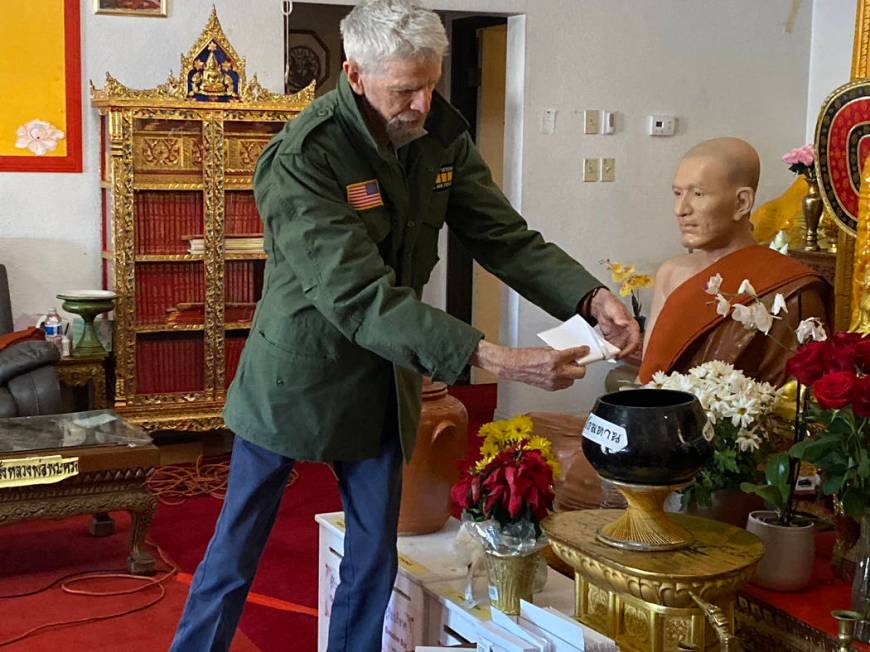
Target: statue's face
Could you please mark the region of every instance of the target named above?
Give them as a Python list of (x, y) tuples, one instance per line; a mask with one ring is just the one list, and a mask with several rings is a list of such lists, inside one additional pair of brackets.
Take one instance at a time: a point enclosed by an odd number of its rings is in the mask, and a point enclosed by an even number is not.
[(704, 157), (690, 157), (682, 160), (673, 179), (674, 210), (682, 237), (682, 246), (702, 250), (713, 250), (726, 247), (739, 235), (742, 218), (737, 212), (737, 187), (729, 178), (725, 168), (716, 158)]
[(441, 59), (434, 57), (411, 59), (390, 59), (382, 63), (376, 71), (365, 72), (349, 61), (348, 79), (354, 92), (364, 96), (370, 107), (381, 117), (387, 134), (394, 145), (400, 146), (423, 134), (424, 122), (431, 108), (432, 95), (442, 73)]

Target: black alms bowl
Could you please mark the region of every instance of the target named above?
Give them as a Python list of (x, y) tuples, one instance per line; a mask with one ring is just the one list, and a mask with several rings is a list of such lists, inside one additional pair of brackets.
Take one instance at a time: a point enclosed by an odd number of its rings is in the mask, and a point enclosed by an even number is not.
[[(598, 398), (591, 415), (626, 429), (627, 445), (620, 450), (605, 449), (598, 443), (587, 438), (585, 430), (582, 445), (585, 456), (602, 477), (631, 484), (656, 485), (678, 484), (691, 481), (700, 467), (713, 455), (712, 445), (702, 435), (707, 418), (696, 396), (685, 392), (659, 389), (636, 389), (607, 394)], [(593, 418), (592, 423), (600, 423)]]

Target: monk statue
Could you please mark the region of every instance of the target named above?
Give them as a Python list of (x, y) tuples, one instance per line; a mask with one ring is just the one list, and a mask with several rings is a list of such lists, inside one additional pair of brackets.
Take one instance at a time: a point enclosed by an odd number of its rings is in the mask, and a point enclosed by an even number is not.
[[(814, 271), (793, 259), (756, 243), (749, 218), (755, 199), (760, 171), (759, 156), (752, 146), (738, 138), (717, 138), (695, 145), (681, 160), (673, 181), (674, 209), (682, 243), (691, 252), (665, 261), (657, 272), (639, 376), (640, 383), (648, 383), (655, 372), (685, 372), (702, 363), (713, 360), (729, 362), (749, 376), (779, 386), (787, 380), (785, 364), (796, 345), (794, 331), (802, 319), (815, 317), (830, 325), (830, 286)], [(750, 303), (750, 296), (734, 297), (743, 280), (748, 280), (763, 303), (770, 307), (777, 292), (785, 298), (788, 312), (775, 321), (768, 334), (748, 329), (730, 317), (718, 314), (713, 296), (706, 292), (708, 281), (717, 274), (723, 279), (719, 290), (732, 302)]]

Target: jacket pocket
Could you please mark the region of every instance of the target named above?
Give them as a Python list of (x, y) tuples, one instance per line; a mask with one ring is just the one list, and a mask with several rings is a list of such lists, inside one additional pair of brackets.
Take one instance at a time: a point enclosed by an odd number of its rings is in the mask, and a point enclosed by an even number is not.
[(337, 359), (345, 337), (323, 318), (315, 314), (311, 315), (297, 315), (291, 318), (274, 321), (263, 319), (261, 323), (256, 325), (254, 335), (259, 336), (265, 344), (277, 349), (276, 354), (295, 358), (333, 362)]

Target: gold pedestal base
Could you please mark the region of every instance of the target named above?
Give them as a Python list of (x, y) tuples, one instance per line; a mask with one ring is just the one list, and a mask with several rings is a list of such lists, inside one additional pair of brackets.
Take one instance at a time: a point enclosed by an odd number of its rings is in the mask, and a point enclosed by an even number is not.
[(673, 492), (683, 488), (687, 484), (661, 486), (647, 485), (634, 485), (612, 481), (628, 503), (627, 509), (614, 521), (604, 526), (599, 530), (597, 538), (602, 542), (619, 548), (642, 551), (664, 551), (675, 550), (687, 547), (693, 540), (691, 533), (686, 529), (676, 524), (663, 510), (663, 502)]
[(737, 590), (748, 581), (763, 553), (762, 543), (755, 536), (743, 530), (720, 522), (678, 514), (670, 515), (678, 526), (690, 532), (692, 543), (682, 550), (652, 552), (613, 547), (600, 541), (596, 533), (621, 514), (621, 510), (589, 510), (553, 513), (541, 523), (555, 553), (575, 570), (576, 590), (576, 619), (616, 640), (622, 652), (678, 652), (681, 644), (694, 645), (697, 650), (718, 650), (719, 640), (704, 611), (695, 601), (695, 596), (719, 607), (733, 633), (734, 603)]

